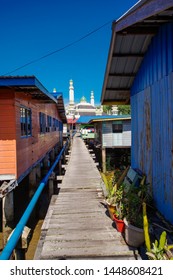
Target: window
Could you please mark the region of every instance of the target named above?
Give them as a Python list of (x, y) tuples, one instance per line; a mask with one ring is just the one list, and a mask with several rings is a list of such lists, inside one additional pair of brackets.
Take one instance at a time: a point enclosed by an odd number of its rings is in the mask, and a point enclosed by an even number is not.
[(56, 120), (57, 119), (53, 118), (53, 126), (52, 131), (56, 131)]
[(61, 122), (59, 122), (59, 130), (62, 131), (63, 129), (63, 123)]
[(59, 120), (56, 120), (56, 129), (58, 132), (59, 128)]
[(44, 113), (40, 112), (39, 114), (40, 126), (40, 133), (45, 133), (46, 131), (46, 115)]
[(24, 107), (20, 107), (20, 117), (21, 133), (21, 137), (27, 137), (32, 135), (32, 130), (31, 132), (32, 126), (32, 120), (31, 113), (31, 109), (29, 109)]
[(47, 123), (46, 132), (51, 132), (52, 122), (52, 117), (51, 116), (47, 116)]
[(115, 133), (122, 133), (122, 123), (118, 122), (117, 123), (113, 123), (112, 126), (112, 132)]

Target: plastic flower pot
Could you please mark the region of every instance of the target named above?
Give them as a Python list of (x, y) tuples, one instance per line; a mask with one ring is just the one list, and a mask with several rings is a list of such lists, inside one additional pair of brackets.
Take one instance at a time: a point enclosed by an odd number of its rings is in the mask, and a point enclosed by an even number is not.
[(114, 223), (115, 221), (116, 228), (118, 232), (124, 233), (125, 227), (124, 221), (120, 219), (119, 220), (115, 214), (113, 216)]
[(125, 228), (125, 237), (126, 243), (130, 246), (134, 247), (138, 247), (142, 245), (143, 244), (145, 239), (144, 236), (144, 230), (140, 228), (134, 226), (129, 223), (126, 219), (127, 218), (124, 218)]

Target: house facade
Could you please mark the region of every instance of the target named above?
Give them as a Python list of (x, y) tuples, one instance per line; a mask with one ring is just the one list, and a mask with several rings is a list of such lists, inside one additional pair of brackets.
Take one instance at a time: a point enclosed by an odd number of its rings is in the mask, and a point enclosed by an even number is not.
[(102, 94), (102, 104), (110, 102), (125, 104), (131, 103), (132, 135), (131, 164), (133, 168), (137, 168), (146, 174), (147, 180), (151, 185), (155, 204), (157, 208), (160, 212), (169, 222), (173, 223), (173, 121), (173, 109), (172, 105), (173, 91), (173, 1), (166, 1), (144, 0), (139, 2), (116, 22), (113, 25), (112, 37)]
[(10, 181), (10, 180), (20, 182), (33, 168), (40, 160), (44, 158), (46, 154), (58, 145), (62, 147), (62, 136), (63, 122), (66, 121), (62, 95), (51, 95), (34, 76), (20, 77), (9, 77), (0, 77), (0, 180), (1, 182), (5, 180)]
[[(41, 180), (47, 173), (59, 152), (63, 144), (62, 131), (63, 133), (63, 123), (66, 123), (65, 110), (62, 95), (54, 92), (53, 94), (48, 92), (35, 76), (2, 76), (0, 79), (0, 229), (3, 233), (3, 244), (6, 244), (9, 235), (23, 213), (28, 203), (36, 191)], [(49, 180), (49, 185), (45, 192), (42, 192), (41, 196), (36, 208), (32, 211), (32, 217), (28, 223), (31, 227), (38, 217), (43, 219), (47, 210), (49, 199), (55, 190)]]
[(126, 162), (130, 161), (131, 139), (131, 115), (117, 115), (115, 116), (112, 115), (108, 116), (97, 116), (90, 120), (89, 124), (94, 124), (95, 135), (94, 140), (95, 138), (95, 146), (100, 149), (102, 161), (102, 169), (105, 174), (107, 167), (107, 162), (110, 161), (110, 165), (115, 167), (119, 167), (122, 163), (124, 158), (126, 157)]

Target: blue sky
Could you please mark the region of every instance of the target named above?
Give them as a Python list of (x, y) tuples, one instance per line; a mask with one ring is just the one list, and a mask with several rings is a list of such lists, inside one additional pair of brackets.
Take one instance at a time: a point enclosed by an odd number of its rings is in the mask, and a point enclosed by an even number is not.
[[(84, 95), (89, 102), (91, 89), (94, 91), (96, 105), (100, 103), (100, 99), (106, 65), (111, 35), (111, 22), (117, 19), (138, 1), (134, 0), (51, 0), (31, 0), (27, 1), (21, 0), (1, 0), (0, 19), (1, 34), (0, 55), (0, 76), (11, 72), (10, 75), (35, 75), (44, 86), (51, 92), (55, 86), (57, 91), (63, 93), (65, 104), (68, 100), (69, 80), (73, 78), (75, 91), (75, 102), (79, 102), (80, 98)], [(110, 23), (96, 32), (77, 43), (54, 54), (29, 65), (14, 72), (12, 71), (43, 56), (60, 49), (74, 42), (108, 22)]]

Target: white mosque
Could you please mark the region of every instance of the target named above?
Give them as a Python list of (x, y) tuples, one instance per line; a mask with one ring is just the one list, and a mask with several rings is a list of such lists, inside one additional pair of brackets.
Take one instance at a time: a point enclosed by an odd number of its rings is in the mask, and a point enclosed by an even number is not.
[(94, 93), (95, 92), (91, 91), (90, 98), (90, 102), (89, 104), (84, 96), (83, 96), (80, 101), (80, 103), (75, 104), (74, 99), (74, 91), (73, 80), (70, 80), (69, 85), (69, 103), (66, 107), (66, 115), (68, 123), (72, 123), (78, 119), (79, 119), (80, 116), (85, 116), (102, 115), (102, 107), (100, 108), (96, 108), (94, 102)]

